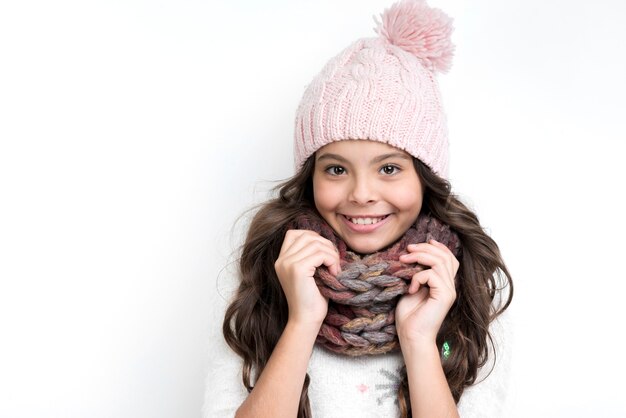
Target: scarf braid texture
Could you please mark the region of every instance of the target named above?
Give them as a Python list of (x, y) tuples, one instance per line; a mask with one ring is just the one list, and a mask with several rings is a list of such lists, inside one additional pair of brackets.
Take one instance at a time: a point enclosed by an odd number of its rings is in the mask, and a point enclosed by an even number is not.
[(408, 253), (407, 248), (409, 244), (423, 243), (433, 239), (447, 246), (458, 259), (462, 253), (459, 236), (448, 226), (429, 214), (420, 213), (414, 225), (410, 227), (400, 239), (386, 248), (374, 253), (362, 256), (349, 250), (346, 245), (326, 222), (316, 215), (309, 214), (301, 215), (291, 224), (290, 229), (304, 229), (316, 232), (333, 243), (339, 252), (342, 272), (335, 278), (324, 265), (317, 268), (314, 277), (321, 294), (329, 299), (328, 313), (320, 329), (316, 342), (333, 352), (353, 356), (381, 354), (396, 350), (400, 347), (395, 324), (395, 309), (400, 297), (406, 293), (413, 275), (430, 267), (419, 264), (407, 264), (399, 261), (400, 256)]

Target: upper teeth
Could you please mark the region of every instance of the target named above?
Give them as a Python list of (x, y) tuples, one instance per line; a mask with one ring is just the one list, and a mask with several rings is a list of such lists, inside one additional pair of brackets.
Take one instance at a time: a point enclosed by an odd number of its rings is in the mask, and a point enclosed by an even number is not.
[(348, 218), (352, 223), (356, 224), (367, 225), (376, 223), (380, 222), (383, 218), (379, 218)]

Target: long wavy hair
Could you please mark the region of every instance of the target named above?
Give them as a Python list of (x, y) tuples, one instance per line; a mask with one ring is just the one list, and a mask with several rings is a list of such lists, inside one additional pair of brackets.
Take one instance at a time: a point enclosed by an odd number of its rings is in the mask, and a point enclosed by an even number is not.
[[(424, 196), (421, 212), (425, 211), (451, 227), (460, 237), (462, 252), (459, 261), (460, 265), (455, 279), (457, 298), (448, 313), (437, 336), (437, 343), (439, 347), (447, 340), (453, 348), (449, 357), (442, 361), (444, 372), (454, 400), (458, 402), (465, 388), (475, 383), (479, 369), (487, 363), (493, 341), (489, 333), (489, 324), (510, 305), (513, 295), (513, 283), (496, 243), (483, 230), (476, 215), (452, 193), (450, 183), (433, 173), (431, 169), (414, 157), (415, 169), (424, 187)], [(226, 311), (223, 323), (223, 332), (226, 342), (243, 360), (242, 381), (248, 392), (252, 391), (253, 383), (263, 371), (286, 325), (288, 317), (288, 305), (274, 268), (289, 224), (304, 211), (317, 212), (314, 204), (312, 178), (315, 163), (312, 155), (297, 174), (274, 188), (278, 196), (260, 205), (251, 221), (238, 263), (240, 283), (235, 295)], [(405, 366), (401, 372), (402, 382), (397, 392), (402, 417), (411, 417), (411, 409), (407, 375)], [(311, 412), (308, 395), (310, 376), (306, 374), (299, 404), (298, 418), (311, 418)], [(497, 293), (508, 287), (508, 291), (498, 304), (493, 303)]]

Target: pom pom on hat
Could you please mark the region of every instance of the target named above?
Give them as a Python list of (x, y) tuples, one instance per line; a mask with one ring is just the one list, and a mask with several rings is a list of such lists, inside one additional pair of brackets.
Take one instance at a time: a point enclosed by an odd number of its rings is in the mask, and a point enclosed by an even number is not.
[(377, 26), (374, 30), (383, 38), (393, 45), (397, 46), (419, 58), (426, 68), (434, 72), (438, 71), (445, 73), (450, 69), (454, 50), (454, 46), (451, 41), (451, 34), (453, 30), (452, 19), (439, 9), (429, 7), (424, 0), (403, 0), (394, 4), (381, 14), (382, 23), (374, 17)]

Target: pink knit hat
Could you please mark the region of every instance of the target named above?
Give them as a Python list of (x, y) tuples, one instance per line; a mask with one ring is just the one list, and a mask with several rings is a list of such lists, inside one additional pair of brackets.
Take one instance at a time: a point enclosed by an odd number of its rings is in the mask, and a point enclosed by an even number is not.
[(378, 37), (359, 39), (330, 60), (307, 88), (297, 110), (294, 148), (296, 170), (300, 169), (306, 160), (321, 147), (335, 141), (354, 139), (380, 141), (404, 150), (427, 165), (442, 178), (447, 179), (449, 160), (447, 126), (435, 73), (449, 71), (454, 50), (450, 37), (452, 30), (452, 19), (438, 9), (430, 8), (424, 0), (404, 0), (394, 4), (381, 15), (382, 23), (376, 20)]

